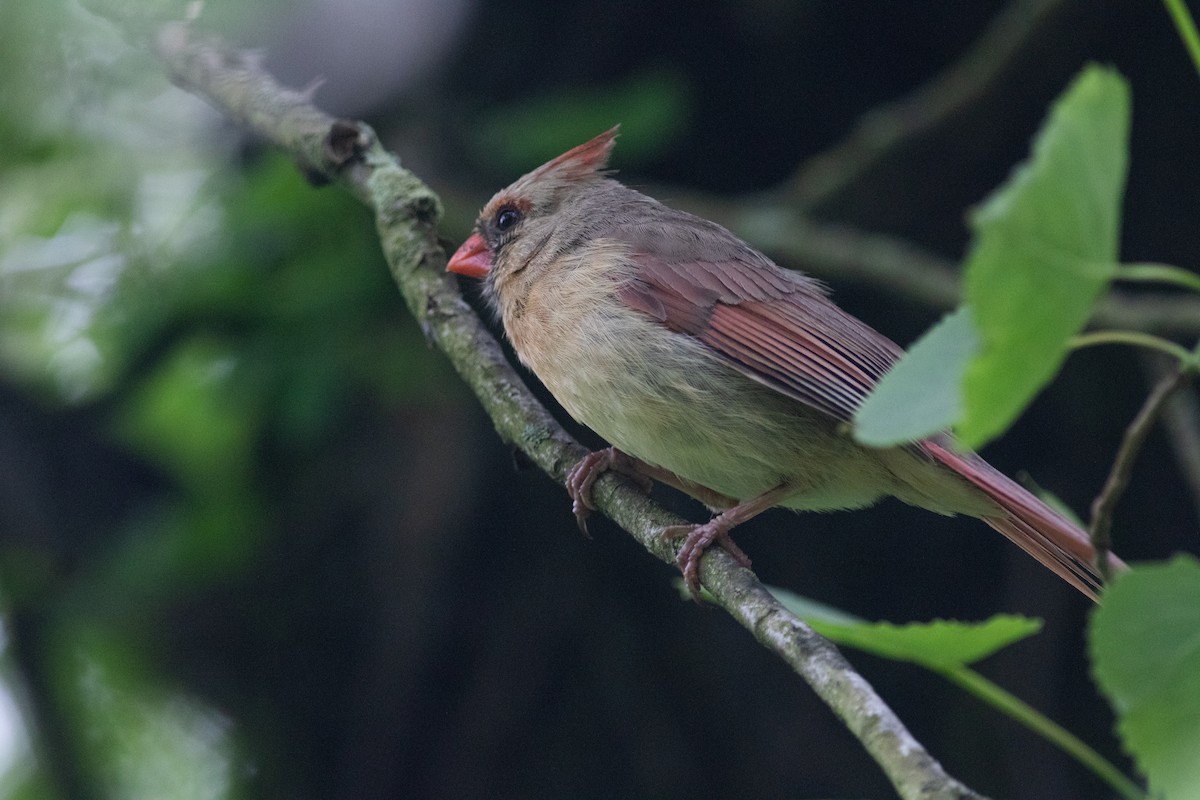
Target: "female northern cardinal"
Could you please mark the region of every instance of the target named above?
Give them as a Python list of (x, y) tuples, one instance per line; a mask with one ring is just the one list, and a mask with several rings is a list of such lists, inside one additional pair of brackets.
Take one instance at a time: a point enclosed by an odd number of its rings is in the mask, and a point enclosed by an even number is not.
[(864, 507), (887, 495), (940, 514), (966, 514), (983, 520), (1086, 595), (1096, 600), (1100, 586), (1089, 536), (977, 456), (957, 450), (947, 434), (892, 449), (870, 449), (855, 442), (846, 432), (857, 407), (902, 351), (889, 340), (836, 306), (814, 279), (782, 268), (717, 224), (668, 207), (606, 176), (604, 169), (615, 141), (616, 127), (550, 161), (496, 194), (482, 210), (474, 232), (450, 259), (448, 270), (485, 281), (485, 295), (496, 307), (517, 354), (575, 419), (591, 428), (614, 446), (584, 458), (566, 480), (581, 526), (591, 506), (591, 485), (606, 468), (675, 486), (721, 512), (706, 523), (668, 529), (663, 536), (686, 538), (676, 560), (694, 596), (699, 591), (698, 562), (714, 541), (748, 567), (748, 559), (728, 536), (734, 526), (773, 506), (818, 510)]

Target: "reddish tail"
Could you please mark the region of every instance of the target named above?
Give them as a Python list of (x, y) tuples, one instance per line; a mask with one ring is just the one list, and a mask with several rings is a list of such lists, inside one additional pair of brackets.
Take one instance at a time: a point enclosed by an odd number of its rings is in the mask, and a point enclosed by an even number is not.
[[(1094, 601), (1098, 601), (1103, 582), (1095, 564), (1096, 552), (1085, 532), (974, 454), (957, 452), (935, 441), (927, 440), (920, 445), (934, 459), (962, 476), (983, 492), (1007, 512), (1005, 516), (982, 518), (986, 523), (1004, 535), (1045, 566)], [(1123, 570), (1127, 566), (1118, 558), (1110, 553), (1109, 564), (1115, 570)]]

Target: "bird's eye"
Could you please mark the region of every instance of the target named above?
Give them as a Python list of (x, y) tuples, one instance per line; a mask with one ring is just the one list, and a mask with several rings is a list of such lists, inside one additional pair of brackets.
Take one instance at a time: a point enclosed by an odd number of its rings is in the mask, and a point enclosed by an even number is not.
[(495, 216), (495, 226), (498, 231), (503, 232), (507, 231), (516, 225), (523, 217), (522, 212), (515, 208), (507, 206), (500, 209)]

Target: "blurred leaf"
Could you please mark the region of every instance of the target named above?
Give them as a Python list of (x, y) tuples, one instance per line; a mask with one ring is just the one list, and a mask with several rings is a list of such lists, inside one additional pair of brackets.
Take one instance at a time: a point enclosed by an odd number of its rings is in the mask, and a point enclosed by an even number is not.
[(108, 390), (115, 376), (109, 343), (100, 341), (92, 327), (114, 304), (119, 307), (131, 272), (141, 280), (151, 270), (169, 271), (180, 253), (201, 249), (215, 226), (214, 209), (196, 203), (198, 191), (213, 168), (212, 156), (229, 150), (234, 136), (217, 132), (209, 123), (214, 112), (194, 97), (167, 88), (163, 76), (149, 67), (150, 55), (124, 41), (116, 27), (71, 3), (6, 3), (0, 11), (4, 39), (0, 64), (6, 66), (6, 91), (0, 94), (0, 167), (5, 177), (0, 183), (0, 369), (11, 371), (23, 385), (40, 390), (52, 404), (84, 402)]
[(1190, 556), (1180, 556), (1165, 564), (1138, 566), (1115, 580), (1105, 592), (1104, 603), (1094, 612), (1089, 630), (1094, 676), (1118, 715), (1117, 729), (1155, 794), (1173, 800), (1200, 799), (1200, 593), (1200, 563)]
[(983, 348), (967, 369), (964, 386), (965, 409), (956, 431), (965, 444), (976, 448), (1005, 430), (1056, 372), (1067, 354), (1069, 339), (1082, 328), (1117, 269), (1122, 197), (1127, 173), (1130, 102), (1127, 82), (1114, 70), (1094, 65), (1087, 67), (1055, 105), (1035, 141), (1031, 160), (1017, 169), (1008, 182), (972, 214), (975, 240), (966, 263), (965, 300), (972, 310)]
[(75, 623), (61, 631), (57, 659), (72, 713), (78, 718), (75, 729), (89, 769), (105, 792), (97, 795), (132, 800), (186, 800), (234, 798), (240, 795), (236, 781), (238, 766), (230, 721), (199, 701), (165, 687), (141, 648), (106, 629)]
[(963, 307), (945, 317), (918, 340), (909, 351), (883, 378), (856, 412), (854, 423), (854, 436), (859, 442), (876, 447), (887, 447), (924, 438), (950, 427), (962, 412), (961, 375), (968, 360), (978, 352), (979, 340), (969, 308)]
[(869, 622), (772, 586), (769, 590), (793, 613), (805, 620), (818, 632), (836, 643), (852, 647), (884, 658), (915, 663), (938, 671), (972, 663), (987, 657), (1002, 648), (1038, 632), (1042, 626), (1041, 620), (1009, 615), (998, 615), (979, 623), (939, 620), (927, 623), (909, 623), (901, 625), (885, 622)]
[(246, 478), (253, 452), (249, 446), (259, 421), (259, 409), (239, 403), (231, 389), (230, 377), (237, 366), (237, 355), (225, 344), (211, 337), (197, 337), (183, 343), (134, 395), (121, 416), (119, 427), (123, 434), (154, 462), (167, 468), (199, 494), (221, 494), (227, 486), (241, 484)]
[(159, 609), (208, 590), (214, 584), (244, 573), (259, 555), (276, 519), (265, 510), (256, 493), (257, 485), (230, 488), (226, 495), (190, 495), (162, 500), (159, 505), (143, 510), (94, 561), (87, 575), (78, 579), (77, 594), (86, 600), (90, 616), (121, 622), (144, 618), (148, 609)]
[(679, 73), (668, 70), (654, 70), (631, 76), (622, 83), (586, 89), (572, 87), (560, 93), (505, 107), (474, 125), (474, 143), (480, 154), (478, 160), (511, 179), (620, 123), (622, 160), (626, 163), (635, 162), (663, 150), (686, 125), (690, 103), (688, 84)]

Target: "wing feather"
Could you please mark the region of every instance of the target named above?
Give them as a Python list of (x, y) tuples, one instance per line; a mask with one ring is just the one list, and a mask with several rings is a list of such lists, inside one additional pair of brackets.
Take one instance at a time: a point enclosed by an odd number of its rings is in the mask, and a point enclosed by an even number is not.
[(711, 348), (714, 354), (751, 378), (846, 423), (881, 376), (901, 354), (897, 346), (832, 303), (816, 281), (784, 270), (722, 230), (722, 240), (704, 250), (701, 236), (673, 239), (668, 246), (655, 246), (655, 229), (638, 228), (628, 243), (637, 269), (636, 276), (618, 292), (625, 302), (673, 330), (691, 335)]

